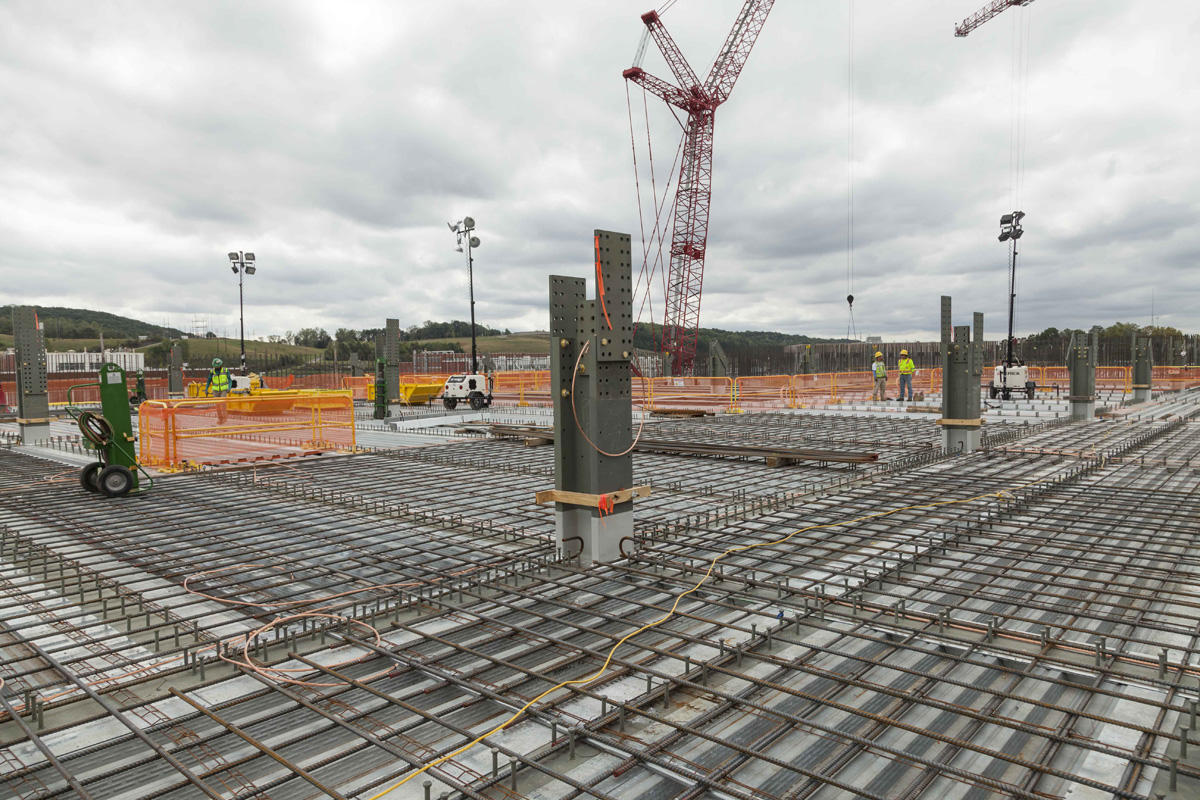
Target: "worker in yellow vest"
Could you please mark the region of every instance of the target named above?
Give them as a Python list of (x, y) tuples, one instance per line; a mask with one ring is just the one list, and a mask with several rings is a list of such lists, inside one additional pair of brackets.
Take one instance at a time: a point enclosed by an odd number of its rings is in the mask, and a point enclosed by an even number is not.
[(874, 390), (871, 400), (887, 401), (886, 392), (887, 368), (884, 362), (882, 352), (875, 352), (875, 360), (872, 366), (874, 381)]
[(231, 377), (227, 369), (223, 368), (223, 361), (219, 358), (214, 358), (212, 362), (212, 367), (206, 385), (206, 392), (212, 396), (217, 397), (222, 397), (227, 396), (231, 388)]
[[(900, 353), (900, 359), (898, 363), (899, 381), (899, 400), (913, 400), (913, 376), (915, 373), (915, 367), (914, 363), (909, 356), (907, 350), (902, 349)], [(905, 396), (905, 388), (907, 385), (907, 399)]]
[[(221, 358), (214, 358), (206, 386), (206, 391), (211, 397), (223, 398), (229, 395), (232, 385), (232, 380), (228, 369), (224, 368)], [(225, 402), (219, 402), (216, 406), (218, 421), (223, 424), (227, 421), (227, 410)]]

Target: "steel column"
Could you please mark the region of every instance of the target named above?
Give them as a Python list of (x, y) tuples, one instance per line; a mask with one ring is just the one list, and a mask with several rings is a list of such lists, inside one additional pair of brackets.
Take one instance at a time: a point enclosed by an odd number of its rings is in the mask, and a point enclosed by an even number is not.
[[(555, 452), (555, 489), (598, 495), (632, 486), (632, 460), (629, 451), (632, 436), (631, 359), (633, 354), (632, 281), (630, 235), (596, 230), (594, 236), (598, 299), (586, 301), (586, 280), (560, 276), (550, 276), (550, 330), (556, 357), (551, 358), (551, 383), (554, 398)], [(580, 554), (583, 564), (617, 559), (620, 540), (633, 532), (632, 501), (613, 506), (613, 511), (556, 503), (556, 544), (564, 555)]]
[(18, 403), (18, 420), (22, 444), (33, 444), (45, 441), (50, 437), (49, 409), (46, 354), (44, 333), (38, 320), (36, 310), (28, 305), (13, 308), (13, 323)]

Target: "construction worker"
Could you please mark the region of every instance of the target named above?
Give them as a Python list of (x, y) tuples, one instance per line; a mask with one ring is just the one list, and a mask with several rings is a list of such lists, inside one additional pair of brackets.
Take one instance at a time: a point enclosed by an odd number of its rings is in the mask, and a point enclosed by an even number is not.
[[(899, 381), (899, 400), (913, 400), (913, 376), (915, 373), (915, 366), (906, 349), (900, 350), (900, 359), (898, 363)], [(907, 399), (905, 396), (905, 388), (907, 385)]]
[(875, 360), (872, 366), (874, 378), (874, 391), (871, 399), (885, 401), (887, 400), (886, 394), (887, 368), (884, 362), (882, 352), (877, 351), (875, 354)]
[[(206, 385), (206, 393), (213, 397), (223, 398), (229, 395), (232, 384), (232, 380), (228, 370), (223, 367), (223, 361), (219, 358), (213, 358), (212, 367)], [(218, 421), (223, 424), (227, 419), (227, 405), (223, 402), (217, 405)]]
[(215, 397), (223, 397), (227, 396), (231, 388), (232, 383), (230, 374), (223, 366), (223, 361), (219, 358), (214, 358), (212, 362), (211, 370), (206, 383), (206, 394)]

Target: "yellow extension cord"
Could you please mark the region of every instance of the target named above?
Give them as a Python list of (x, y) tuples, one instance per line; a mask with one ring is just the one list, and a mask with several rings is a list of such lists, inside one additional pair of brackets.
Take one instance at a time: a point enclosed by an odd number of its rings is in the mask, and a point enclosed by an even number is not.
[(967, 503), (988, 498), (1001, 498), (1009, 491), (1016, 491), (1044, 482), (1048, 479), (1042, 479), (1007, 490), (986, 493), (967, 498), (906, 506), (887, 511), (864, 515), (851, 520), (810, 526), (796, 530), (782, 538), (772, 541), (731, 547), (713, 558), (704, 574), (694, 586), (678, 595), (669, 611), (660, 618), (644, 625), (618, 640), (610, 650), (604, 664), (589, 676), (562, 682), (552, 687), (530, 700), (502, 723), (459, 748), (427, 764), (391, 786), (367, 799), (377, 800), (432, 768), (464, 752), (507, 726), (523, 714), (534, 704), (551, 693), (565, 687), (590, 682), (601, 676), (608, 668), (618, 648), (630, 638), (661, 624), (673, 616), (682, 599), (698, 590), (711, 576), (713, 570), (720, 560), (731, 554), (760, 547), (779, 545), (804, 532), (845, 526), (905, 511), (927, 509), (950, 505)]

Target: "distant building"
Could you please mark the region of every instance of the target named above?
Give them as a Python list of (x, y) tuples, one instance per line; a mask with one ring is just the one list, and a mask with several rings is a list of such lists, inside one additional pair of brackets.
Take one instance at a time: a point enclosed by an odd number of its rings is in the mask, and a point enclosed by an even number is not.
[(871, 344), (882, 344), (882, 336), (867, 336), (866, 339), (866, 343)]

